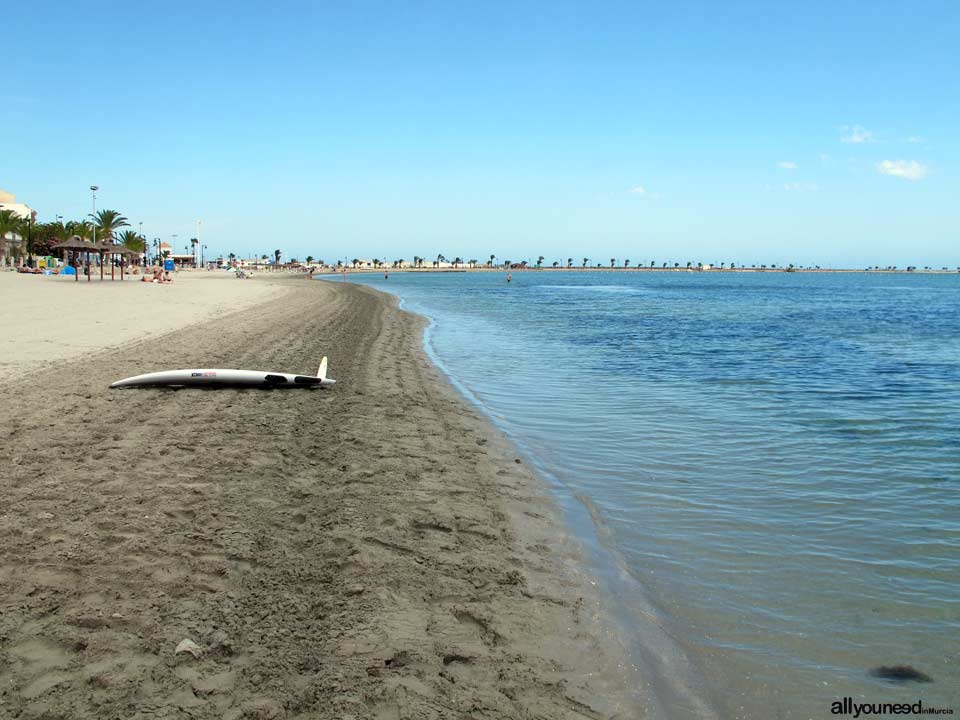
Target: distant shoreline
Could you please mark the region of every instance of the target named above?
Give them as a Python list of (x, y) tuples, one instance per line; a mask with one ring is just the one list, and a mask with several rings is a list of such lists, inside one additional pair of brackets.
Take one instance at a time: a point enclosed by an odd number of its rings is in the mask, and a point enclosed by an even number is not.
[[(450, 267), (396, 268), (383, 266), (379, 268), (368, 267), (362, 268), (347, 268), (348, 273), (423, 273), (511, 272), (628, 272), (699, 273), (785, 273), (831, 274), (844, 273), (873, 274), (894, 274), (917, 275), (922, 274), (951, 275), (960, 274), (960, 269), (953, 270), (919, 269), (910, 270), (902, 269), (833, 269), (821, 268), (817, 269), (799, 268), (712, 268), (706, 269), (684, 268), (616, 267), (529, 267), (523, 268), (485, 267)], [(342, 274), (344, 269), (324, 268), (312, 274)]]

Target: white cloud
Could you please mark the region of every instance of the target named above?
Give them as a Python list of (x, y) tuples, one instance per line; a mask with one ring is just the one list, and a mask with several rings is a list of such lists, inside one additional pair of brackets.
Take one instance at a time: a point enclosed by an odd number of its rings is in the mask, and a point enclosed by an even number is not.
[(873, 133), (858, 125), (851, 126), (843, 126), (842, 130), (849, 133), (841, 137), (841, 141), (845, 143), (852, 144), (870, 143), (874, 141)]
[(928, 167), (919, 162), (911, 160), (885, 160), (876, 164), (877, 171), (882, 174), (889, 175), (912, 181), (917, 181), (922, 179), (928, 174)]
[(793, 183), (785, 183), (783, 186), (784, 190), (788, 192), (816, 192), (820, 189), (816, 183), (805, 183), (795, 182)]
[(907, 142), (913, 144), (923, 144), (927, 141), (925, 138), (918, 136), (911, 136), (907, 138)]
[(778, 167), (783, 169), (792, 170), (797, 169), (798, 165), (792, 161), (781, 161), (778, 163)]
[(651, 192), (646, 187), (637, 185), (629, 190), (631, 194), (637, 195), (651, 201), (656, 201), (662, 199), (662, 194), (659, 192)]

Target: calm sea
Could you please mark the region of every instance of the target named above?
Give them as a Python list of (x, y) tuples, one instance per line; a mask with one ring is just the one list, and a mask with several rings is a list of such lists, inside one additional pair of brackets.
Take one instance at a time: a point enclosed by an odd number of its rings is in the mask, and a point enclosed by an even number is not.
[[(662, 698), (664, 716), (696, 717), (708, 706), (721, 718), (829, 718), (832, 702), (849, 695), (859, 702), (913, 702), (960, 707), (960, 275), (639, 273), (515, 271), (509, 286), (503, 273), (355, 275), (349, 278), (400, 295), (405, 307), (432, 318), (426, 348), (466, 394), (511, 436), (550, 482), (588, 548), (629, 634), (628, 639), (655, 688), (681, 685), (704, 704), (700, 708), (680, 707), (679, 696)], [(933, 682), (898, 682), (872, 676), (871, 669), (907, 664), (931, 677)], [(645, 641), (654, 625), (673, 646)]]

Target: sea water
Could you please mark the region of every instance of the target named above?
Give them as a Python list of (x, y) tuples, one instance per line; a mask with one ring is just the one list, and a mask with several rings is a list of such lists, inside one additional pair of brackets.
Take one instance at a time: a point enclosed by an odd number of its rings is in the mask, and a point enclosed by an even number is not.
[[(916, 702), (960, 709), (960, 279), (959, 275), (538, 271), (514, 272), (511, 284), (499, 272), (356, 274), (349, 278), (399, 295), (405, 307), (431, 318), (426, 347), (459, 387), (514, 439), (550, 483), (588, 543), (600, 549), (592, 555), (626, 627), (627, 641), (650, 662), (640, 672), (669, 677), (674, 663), (644, 645), (651, 615), (704, 682), (688, 684), (722, 718), (828, 718), (832, 703), (850, 695), (857, 702)], [(879, 666), (910, 665), (933, 682), (889, 680), (873, 674)], [(677, 717), (698, 715), (667, 697), (662, 714)]]

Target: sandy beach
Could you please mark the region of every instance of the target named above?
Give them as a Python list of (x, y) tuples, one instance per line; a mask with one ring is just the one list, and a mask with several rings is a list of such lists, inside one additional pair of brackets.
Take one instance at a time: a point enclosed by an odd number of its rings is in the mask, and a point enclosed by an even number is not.
[[(291, 279), (192, 280), (187, 275), (181, 286), (76, 288), (50, 284), (17, 292), (40, 278), (1, 277), (5, 367), (16, 375), (2, 387), (0, 508), (0, 717), (37, 718), (633, 718), (647, 715), (647, 699), (590, 582), (543, 486), (495, 429), (459, 396), (421, 351), (422, 318), (401, 311), (383, 294), (351, 285)], [(315, 391), (106, 389), (111, 381), (137, 373), (178, 367), (236, 367), (312, 373), (324, 353), (337, 386)], [(29, 330), (38, 319), (32, 308), (61, 304), (43, 344)]]
[(139, 276), (127, 276), (126, 280), (81, 281), (53, 276), (37, 276), (0, 271), (0, 369), (9, 377), (31, 372), (51, 363), (116, 349), (130, 343), (154, 338), (199, 321), (214, 319), (284, 293), (283, 285), (237, 280), (232, 273), (196, 271), (176, 272), (174, 282), (162, 285), (139, 282)]

